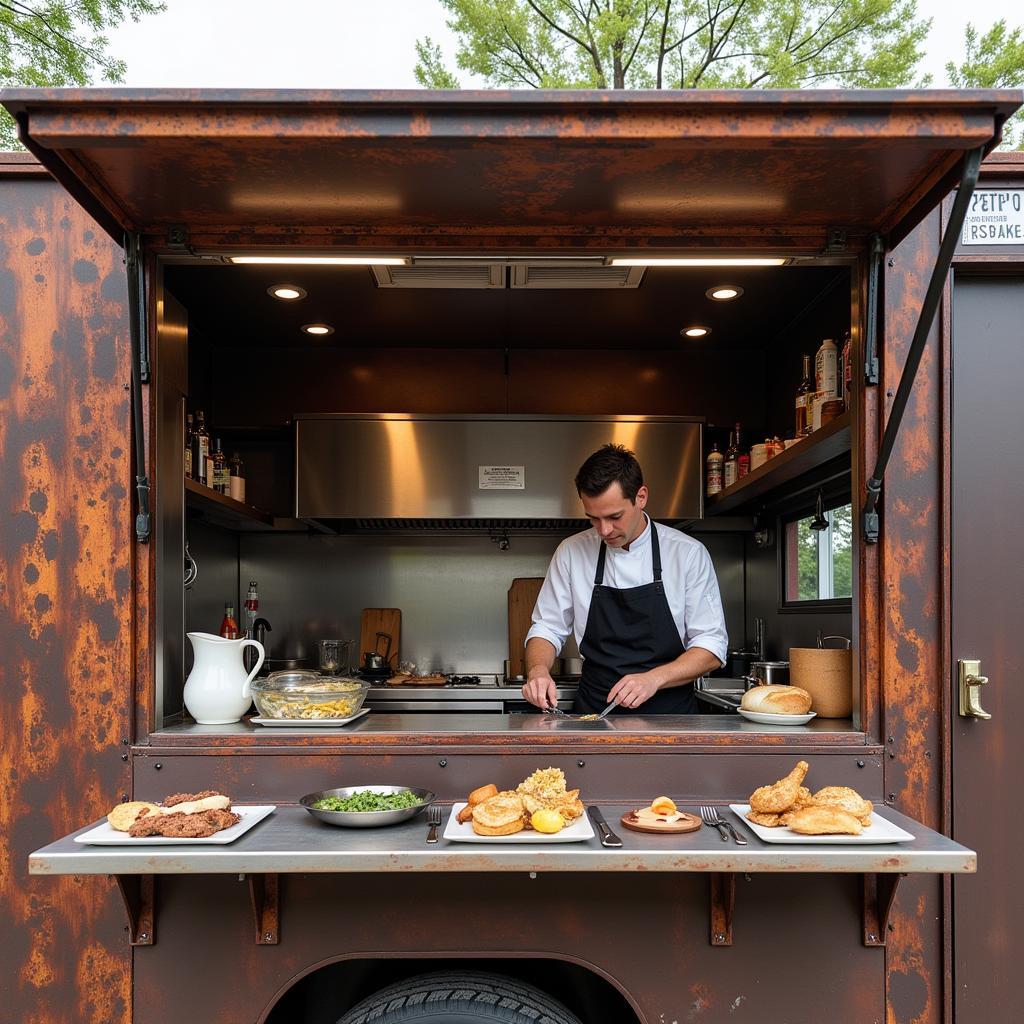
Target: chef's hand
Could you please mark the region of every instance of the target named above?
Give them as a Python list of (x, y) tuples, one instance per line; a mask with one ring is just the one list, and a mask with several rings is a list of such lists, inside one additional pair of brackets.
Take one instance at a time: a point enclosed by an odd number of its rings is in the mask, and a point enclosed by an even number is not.
[(557, 693), (555, 684), (549, 671), (545, 669), (535, 669), (531, 674), (528, 680), (522, 687), (522, 694), (527, 701), (542, 709), (557, 706)]
[(657, 680), (652, 677), (650, 673), (625, 675), (610, 691), (607, 699), (609, 703), (617, 699), (622, 707), (629, 708), (635, 708), (643, 704), (658, 691), (659, 687)]

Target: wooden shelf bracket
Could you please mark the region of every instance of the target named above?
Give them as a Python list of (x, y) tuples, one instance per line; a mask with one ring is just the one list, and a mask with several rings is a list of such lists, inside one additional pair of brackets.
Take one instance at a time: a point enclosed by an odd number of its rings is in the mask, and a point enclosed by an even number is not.
[(131, 946), (152, 946), (155, 942), (155, 877), (151, 875), (115, 875), (115, 880), (127, 913), (129, 939)]

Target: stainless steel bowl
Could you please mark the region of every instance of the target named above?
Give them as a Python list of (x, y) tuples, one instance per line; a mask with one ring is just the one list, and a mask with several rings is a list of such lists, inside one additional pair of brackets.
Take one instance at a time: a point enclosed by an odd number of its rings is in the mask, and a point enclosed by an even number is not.
[[(370, 828), (392, 825), (415, 817), (435, 800), (435, 794), (428, 790), (408, 786), (366, 785), (330, 789), (303, 796), (299, 802), (313, 816), (329, 824), (343, 827)], [(371, 791), (386, 794), (394, 794), (408, 789), (421, 801), (412, 806), (395, 810), (368, 812), (329, 811), (316, 809), (311, 805), (326, 797), (345, 798), (361, 792)]]

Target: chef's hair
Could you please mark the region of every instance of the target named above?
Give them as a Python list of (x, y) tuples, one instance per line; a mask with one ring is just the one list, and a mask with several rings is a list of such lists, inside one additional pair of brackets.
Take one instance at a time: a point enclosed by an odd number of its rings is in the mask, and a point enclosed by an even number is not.
[(639, 490), (644, 484), (642, 469), (634, 453), (622, 445), (607, 443), (588, 457), (580, 468), (575, 478), (575, 483), (578, 494), (590, 497), (596, 497), (604, 493), (611, 484), (616, 482), (620, 484), (624, 497), (634, 503)]

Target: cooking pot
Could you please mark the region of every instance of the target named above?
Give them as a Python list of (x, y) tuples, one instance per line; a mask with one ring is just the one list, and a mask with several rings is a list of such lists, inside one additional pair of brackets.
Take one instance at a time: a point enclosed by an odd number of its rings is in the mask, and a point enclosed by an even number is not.
[(779, 684), (788, 686), (789, 680), (789, 661), (754, 661), (751, 665), (751, 672), (743, 676), (746, 690), (761, 685)]
[[(364, 674), (378, 675), (389, 674), (391, 670), (390, 661), (390, 654), (392, 642), (391, 634), (377, 632), (375, 647), (373, 651), (364, 652), (361, 670)], [(379, 653), (380, 639), (385, 639), (385, 649), (383, 654)]]

